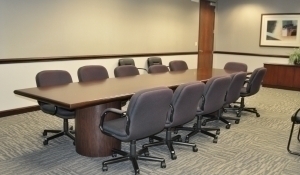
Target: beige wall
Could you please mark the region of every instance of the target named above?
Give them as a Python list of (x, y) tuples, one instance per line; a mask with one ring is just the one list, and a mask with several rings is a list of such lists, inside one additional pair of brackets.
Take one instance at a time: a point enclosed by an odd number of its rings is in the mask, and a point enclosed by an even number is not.
[(86, 55), (113, 54), (140, 53), (163, 52), (174, 52), (197, 51), (195, 44), (197, 40), (198, 30), (198, 4), (189, 0), (185, 1), (181, 0), (88, 0), (84, 1), (58, 0), (0, 0), (0, 59), (18, 57), (16, 58), (59, 56)]
[(287, 48), (259, 47), (261, 14), (270, 13), (300, 13), (300, 1), (298, 0), (231, 0), (218, 0), (216, 10), (216, 17), (215, 40), (215, 50), (218, 51), (243, 52), (253, 53), (286, 55), (293, 49)]

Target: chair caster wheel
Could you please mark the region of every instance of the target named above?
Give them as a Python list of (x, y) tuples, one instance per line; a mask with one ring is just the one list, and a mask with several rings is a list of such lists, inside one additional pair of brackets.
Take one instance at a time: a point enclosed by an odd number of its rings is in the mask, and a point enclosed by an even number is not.
[(166, 168), (166, 164), (164, 160), (162, 163), (161, 161), (161, 168)]
[(218, 137), (216, 135), (213, 140), (213, 143), (217, 143), (218, 141)]
[(174, 154), (171, 154), (171, 158), (172, 160), (176, 160), (177, 158), (178, 157)]
[(117, 157), (117, 154), (113, 152), (112, 155), (112, 157)]
[(150, 153), (149, 155), (149, 151), (146, 151), (144, 154), (144, 156), (149, 157)]
[(199, 149), (195, 146), (193, 146), (193, 152), (197, 152), (198, 150)]
[(140, 174), (140, 170), (138, 168), (136, 171), (135, 169), (135, 174)]
[(230, 129), (231, 125), (230, 123), (226, 125), (226, 129)]
[(207, 125), (206, 124), (206, 120), (203, 120), (201, 124), (203, 126)]
[(260, 117), (260, 113), (259, 115), (257, 112), (256, 117)]
[(216, 133), (216, 135), (220, 135), (220, 130), (217, 130)]
[(43, 136), (47, 136), (47, 132), (44, 131), (42, 134)]
[(108, 167), (105, 165), (103, 165), (102, 170), (103, 172), (108, 171)]
[(151, 138), (149, 138), (149, 143), (153, 143), (153, 139)]
[(185, 139), (185, 143), (189, 143), (189, 138), (186, 137)]
[(237, 120), (236, 119), (235, 124), (239, 124), (240, 120)]
[(48, 145), (48, 140), (44, 140), (43, 143), (43, 145)]

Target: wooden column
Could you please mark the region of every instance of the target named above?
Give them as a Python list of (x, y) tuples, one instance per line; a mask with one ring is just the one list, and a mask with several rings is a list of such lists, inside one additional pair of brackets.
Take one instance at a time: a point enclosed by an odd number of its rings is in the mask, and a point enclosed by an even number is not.
[(203, 68), (208, 69), (206, 68), (212, 69), (213, 59), (213, 55), (214, 35), (214, 31), (215, 11), (215, 7), (210, 5), (210, 2), (205, 0), (200, 0), (199, 15), (199, 24), (198, 53), (198, 70)]

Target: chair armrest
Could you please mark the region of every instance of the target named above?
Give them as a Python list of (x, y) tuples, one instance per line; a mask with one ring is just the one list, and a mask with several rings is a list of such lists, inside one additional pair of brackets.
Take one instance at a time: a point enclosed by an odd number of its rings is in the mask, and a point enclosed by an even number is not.
[(103, 127), (104, 120), (107, 114), (109, 113), (113, 113), (118, 114), (122, 116), (126, 116), (126, 111), (123, 111), (119, 109), (113, 108), (108, 108), (104, 110), (100, 117), (100, 122), (99, 127), (102, 132), (104, 132)]

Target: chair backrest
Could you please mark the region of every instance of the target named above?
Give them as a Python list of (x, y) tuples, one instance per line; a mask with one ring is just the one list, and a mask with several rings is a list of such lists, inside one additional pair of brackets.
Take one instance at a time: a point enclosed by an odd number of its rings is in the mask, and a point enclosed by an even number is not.
[(78, 78), (80, 83), (81, 82), (96, 81), (103, 80), (109, 78), (108, 72), (107, 72), (106, 68), (100, 65), (87, 65), (89, 66), (84, 66), (79, 68), (77, 72)]
[(132, 65), (135, 66), (135, 63), (133, 59), (131, 58), (121, 58), (123, 59), (119, 59), (118, 64), (118, 66), (128, 65)]
[(227, 70), (237, 72), (241, 71), (243, 72), (247, 72), (247, 64), (238, 62), (227, 62), (224, 67), (224, 70)]
[(207, 82), (205, 86), (204, 92), (199, 104), (199, 108), (201, 112), (201, 115), (208, 114), (216, 111), (223, 107), (225, 99), (226, 92), (229, 86), (231, 79), (229, 76), (223, 76), (219, 77), (216, 77), (210, 78)]
[(159, 132), (164, 128), (169, 107), (173, 94), (172, 90), (168, 88), (164, 87), (157, 87), (159, 88), (154, 88), (140, 91), (134, 94), (130, 100), (127, 110), (126, 114), (129, 119), (129, 128), (127, 124), (129, 134), (127, 140), (134, 140), (146, 137), (155, 134)]
[(188, 69), (187, 63), (185, 61), (181, 60), (175, 60), (170, 62), (169, 61), (169, 65), (170, 71), (183, 71)]
[(230, 75), (231, 79), (231, 81), (229, 87), (228, 86), (225, 102), (225, 104), (229, 104), (237, 101), (240, 96), (240, 91), (244, 84), (247, 74), (246, 72), (237, 72), (239, 73), (234, 73)]
[(194, 82), (186, 84), (185, 84), (178, 86), (173, 95), (173, 97), (171, 103), (171, 107), (168, 113), (167, 120), (165, 126), (166, 127), (172, 127), (182, 125), (194, 119), (196, 114), (197, 109), (199, 102), (204, 90), (205, 84), (201, 82)]
[(37, 87), (54, 86), (58, 85), (62, 85), (74, 82), (72, 80), (72, 78), (68, 71), (62, 70), (45, 70), (40, 72), (36, 75), (36, 83)]
[[(37, 87), (40, 87), (55, 86), (68, 84), (73, 82), (72, 79), (71, 75), (67, 71), (63, 70), (45, 70), (38, 73), (37, 74), (35, 78)], [(38, 101), (39, 106), (40, 105), (43, 105), (47, 103), (45, 103)]]
[(168, 67), (164, 65), (153, 65), (148, 68), (148, 73), (152, 74), (155, 73), (164, 73), (169, 71)]
[(248, 95), (252, 95), (257, 93), (259, 90), (261, 86), (261, 84), (266, 73), (267, 69), (263, 67), (259, 68), (258, 68), (254, 70), (249, 79), (246, 87), (246, 92), (247, 90)]
[(148, 67), (148, 68), (153, 65), (162, 65), (162, 59), (159, 57), (150, 57), (147, 59)]
[(135, 66), (131, 65), (125, 65), (123, 66), (119, 66), (114, 69), (114, 73), (115, 77), (121, 77), (132, 76), (139, 75), (139, 71), (138, 70)]

